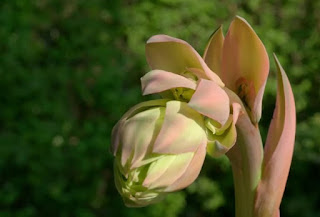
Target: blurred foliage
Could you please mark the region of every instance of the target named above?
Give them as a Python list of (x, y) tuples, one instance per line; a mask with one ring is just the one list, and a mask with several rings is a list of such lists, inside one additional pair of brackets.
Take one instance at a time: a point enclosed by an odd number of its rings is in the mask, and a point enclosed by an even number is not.
[[(210, 34), (223, 22), (225, 32), (233, 17), (237, 14), (246, 18), (256, 31), (265, 45), (270, 55), (276, 52), (292, 83), (297, 105), (297, 132), (295, 153), (286, 191), (281, 207), (282, 216), (301, 217), (320, 217), (320, 190), (319, 186), (320, 174), (320, 106), (320, 51), (320, 1), (308, 0), (272, 0), (268, 1), (254, 0), (245, 1), (233, 0), (202, 1), (186, 0), (105, 0), (67, 0), (1, 0), (0, 5), (0, 94), (0, 217), (58, 216), (63, 217), (75, 216), (80, 217), (110, 216), (147, 217), (167, 217), (234, 216), (234, 205), (232, 176), (230, 166), (226, 158), (213, 159), (207, 158), (199, 179), (187, 189), (170, 195), (161, 203), (144, 208), (135, 209), (125, 208), (113, 184), (112, 157), (109, 151), (111, 129), (124, 112), (133, 105), (149, 98), (141, 96), (139, 79), (148, 69), (144, 55), (144, 43), (150, 36), (161, 33), (184, 39), (189, 42), (201, 53)], [(273, 112), (276, 90), (275, 65), (271, 60), (271, 71), (266, 89), (261, 129), (264, 139)]]

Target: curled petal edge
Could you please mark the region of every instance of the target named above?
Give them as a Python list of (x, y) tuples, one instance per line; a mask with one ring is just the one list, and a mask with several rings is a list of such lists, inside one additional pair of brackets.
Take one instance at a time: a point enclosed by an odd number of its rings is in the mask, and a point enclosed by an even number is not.
[(241, 106), (237, 103), (233, 103), (232, 105), (233, 111), (232, 118), (232, 122), (230, 126), (225, 131), (223, 134), (217, 136), (213, 135), (214, 140), (208, 141), (207, 150), (207, 152), (210, 156), (215, 157), (219, 157), (223, 155), (232, 148), (235, 144), (237, 138), (236, 123), (240, 114), (241, 110)]

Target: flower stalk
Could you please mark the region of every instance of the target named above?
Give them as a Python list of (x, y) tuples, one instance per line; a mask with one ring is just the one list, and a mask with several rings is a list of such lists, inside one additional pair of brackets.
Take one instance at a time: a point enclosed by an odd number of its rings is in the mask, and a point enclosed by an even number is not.
[(232, 168), (235, 192), (236, 217), (257, 217), (254, 214), (255, 193), (261, 176), (261, 170), (263, 155), (263, 147), (259, 129), (257, 125), (253, 125), (249, 117), (245, 115), (241, 115), (237, 122), (237, 140), (236, 144), (227, 154), (231, 164)]

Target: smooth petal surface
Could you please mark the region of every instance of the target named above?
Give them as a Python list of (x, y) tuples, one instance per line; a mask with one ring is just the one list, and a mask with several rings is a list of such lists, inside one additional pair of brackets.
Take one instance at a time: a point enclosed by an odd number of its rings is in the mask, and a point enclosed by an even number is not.
[(289, 81), (284, 71), (275, 55), (274, 56), (278, 70), (278, 85), (276, 106), (273, 118), (270, 125), (265, 147), (265, 152), (264, 156), (262, 177), (257, 190), (255, 208), (256, 216), (276, 216), (281, 202), (287, 179), (291, 163), (293, 153), (296, 127), (296, 116), (294, 98)]
[(144, 158), (144, 156), (147, 151), (150, 144), (152, 144), (160, 130), (159, 124), (161, 127), (161, 121), (160, 117), (164, 115), (165, 111), (165, 108), (155, 107), (157, 108), (151, 108), (145, 111), (139, 113), (135, 115), (125, 122), (122, 128), (122, 139), (121, 143), (122, 147), (121, 161), (122, 166), (124, 166), (129, 158), (132, 158), (131, 163), (132, 167), (134, 167), (135, 162), (140, 160)]
[(141, 79), (142, 89), (143, 95), (162, 92), (170, 89), (180, 87), (194, 89), (196, 88), (196, 83), (187, 78), (184, 77), (180, 75), (169, 72), (162, 70), (153, 70), (144, 75)]
[(253, 122), (256, 123), (260, 120), (261, 114), (262, 99), (269, 70), (269, 59), (265, 48), (261, 41), (252, 28), (243, 18), (237, 16), (233, 21), (230, 26), (224, 42), (222, 56), (221, 77), (226, 86), (239, 95), (239, 96), (248, 107), (249, 113)]
[[(166, 103), (169, 100), (163, 99), (159, 100), (153, 100), (141, 103), (138, 104), (133, 107), (127, 112), (125, 113), (115, 126), (112, 131), (111, 142), (111, 150), (114, 155), (116, 155), (118, 151), (119, 147), (123, 145), (123, 141), (120, 141), (123, 133), (123, 129), (124, 125), (126, 125), (128, 119), (136, 114), (149, 108), (154, 106), (158, 106), (165, 107)], [(126, 147), (123, 149), (121, 149), (123, 157), (122, 158), (122, 162), (124, 165), (129, 157), (130, 153), (130, 151), (134, 146), (132, 143), (130, 146), (130, 138), (127, 139), (129, 140), (128, 144), (125, 144)], [(130, 127), (128, 129), (130, 132), (131, 130), (129, 130)]]
[(166, 192), (169, 192), (179, 190), (184, 188), (188, 186), (195, 181), (195, 180), (198, 176), (201, 170), (206, 154), (206, 141), (204, 140), (195, 153), (192, 160), (188, 166), (186, 170), (183, 175), (172, 184), (165, 189)]
[(220, 77), (221, 77), (221, 71), (222, 53), (224, 41), (224, 36), (222, 30), (222, 26), (220, 26), (211, 36), (207, 45), (204, 53), (203, 58), (208, 67)]
[(185, 72), (189, 68), (194, 68), (201, 69), (203, 73), (199, 75), (201, 79), (202, 78), (213, 80), (217, 83), (222, 86), (224, 85), (220, 78), (213, 72), (209, 68), (199, 54), (195, 51), (193, 47), (186, 42), (182, 40), (165, 35), (155, 35), (148, 40), (146, 46), (146, 57), (149, 64), (152, 69), (158, 69), (172, 72), (178, 74)]
[(221, 134), (218, 131), (217, 134), (216, 134), (208, 136), (207, 152), (210, 156), (215, 157), (219, 157), (226, 153), (230, 148), (232, 148), (236, 141), (237, 136), (236, 125), (237, 120), (241, 109), (241, 106), (237, 103), (233, 103), (232, 107), (233, 107), (232, 121), (231, 125)]
[(196, 111), (189, 107), (186, 103), (178, 101), (169, 101), (166, 108), (166, 112), (163, 124), (159, 134), (154, 144), (154, 148), (153, 149), (154, 153), (171, 154), (179, 154), (188, 152), (192, 152), (196, 151), (199, 146), (206, 137), (205, 132), (203, 128), (204, 125), (202, 116)]
[(223, 89), (214, 82), (205, 79), (201, 79), (196, 90), (188, 104), (192, 108), (202, 114), (218, 122), (223, 126), (229, 118), (230, 108), (229, 100), (228, 96)]

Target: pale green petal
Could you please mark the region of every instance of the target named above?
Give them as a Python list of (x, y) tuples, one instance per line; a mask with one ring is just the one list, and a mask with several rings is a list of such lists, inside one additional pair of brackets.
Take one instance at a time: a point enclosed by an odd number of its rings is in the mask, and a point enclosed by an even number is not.
[(175, 182), (168, 186), (167, 187), (164, 191), (169, 192), (179, 190), (184, 188), (188, 186), (193, 183), (198, 176), (201, 170), (206, 154), (206, 141), (202, 141), (204, 142), (199, 146), (197, 150), (193, 156), (192, 160), (185, 171), (184, 171), (183, 175), (178, 178)]
[(147, 109), (154, 106), (165, 106), (168, 99), (161, 99), (159, 100), (152, 100), (140, 103), (134, 106), (125, 113), (115, 126), (112, 131), (111, 142), (111, 151), (115, 157), (118, 152), (118, 150), (120, 146), (122, 133), (122, 128), (127, 119), (134, 115)]
[[(121, 164), (125, 165), (128, 159), (130, 160), (130, 168), (133, 168), (135, 163), (143, 159), (150, 145), (152, 145), (161, 128), (162, 123), (165, 111), (165, 107), (157, 107), (153, 108), (150, 108), (131, 117), (123, 124), (122, 129), (122, 133)], [(129, 158), (132, 158), (131, 161)]]
[(150, 187), (150, 185), (154, 182), (161, 176), (165, 173), (168, 168), (175, 159), (176, 157), (176, 155), (162, 155), (161, 158), (160, 158), (152, 163), (151, 164), (146, 175), (146, 177), (144, 180), (143, 185), (146, 187)]
[(147, 186), (152, 189), (155, 188), (164, 187), (168, 186), (177, 180), (185, 171), (189, 165), (193, 157), (194, 153), (190, 152), (189, 153), (185, 153), (177, 155), (171, 155), (165, 156), (159, 160), (151, 164), (146, 179), (142, 185)]

